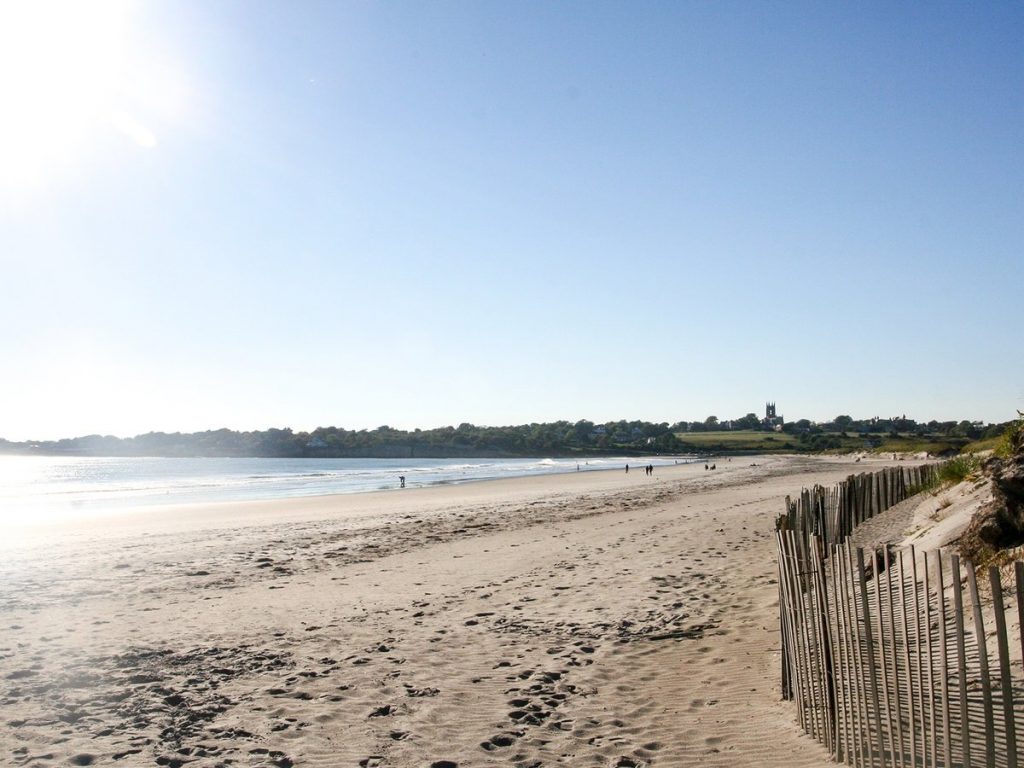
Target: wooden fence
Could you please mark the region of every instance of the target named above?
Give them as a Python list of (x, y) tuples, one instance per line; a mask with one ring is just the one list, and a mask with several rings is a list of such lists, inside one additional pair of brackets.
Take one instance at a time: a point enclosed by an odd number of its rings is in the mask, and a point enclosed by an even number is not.
[[(910, 475), (886, 470), (889, 479), (859, 480), (858, 504), (815, 503), (817, 491), (803, 494), (795, 511), (790, 502), (777, 530), (784, 695), (796, 701), (798, 719), (805, 730), (827, 748), (835, 760), (861, 766), (931, 768), (987, 766), (1017, 768), (1024, 760), (1019, 753), (1024, 746), (1024, 636), (1024, 563), (1016, 562), (1011, 585), (1005, 587), (999, 569), (989, 568), (980, 583), (972, 565), (949, 553), (913, 550), (869, 552), (852, 547), (841, 532), (850, 521), (881, 503)], [(818, 520), (818, 524), (785, 526), (794, 516)], [(828, 511), (828, 515), (804, 515), (802, 510)], [(831, 498), (850, 498), (838, 490)], [(829, 533), (842, 541), (829, 544)]]
[(786, 498), (786, 512), (777, 519), (777, 529), (801, 531), (805, 536), (818, 535), (829, 545), (839, 544), (847, 538), (856, 526), (917, 493), (934, 482), (941, 465), (936, 463), (917, 466), (892, 467), (876, 472), (851, 475), (846, 480), (831, 488), (816, 486), (812, 489), (804, 489), (797, 499)]

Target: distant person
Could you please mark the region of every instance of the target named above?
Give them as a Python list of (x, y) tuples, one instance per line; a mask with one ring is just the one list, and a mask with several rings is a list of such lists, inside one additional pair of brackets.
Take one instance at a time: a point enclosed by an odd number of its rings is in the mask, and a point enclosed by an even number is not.
[(654, 469), (653, 464), (649, 465), (648, 466), (648, 474), (653, 477), (653, 473)]
[(704, 466), (705, 471), (707, 471), (709, 468), (709, 466), (706, 462)]
[(406, 477), (404, 476), (400, 476), (399, 478), (400, 482), (400, 487), (405, 489), (406, 485)]
[(629, 472), (629, 466), (627, 463), (625, 466), (625, 473), (628, 474)]

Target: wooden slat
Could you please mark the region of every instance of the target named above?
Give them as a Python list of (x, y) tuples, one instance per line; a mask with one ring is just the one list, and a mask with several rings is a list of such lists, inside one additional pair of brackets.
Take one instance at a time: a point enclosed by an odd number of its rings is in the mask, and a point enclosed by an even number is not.
[(782, 566), (782, 555), (778, 539), (781, 534), (777, 531), (776, 535), (777, 555), (777, 569), (778, 577), (777, 582), (779, 597), (779, 621), (781, 640), (781, 650), (780, 654), (781, 668), (781, 686), (783, 699), (792, 699), (792, 685), (789, 668), (788, 632), (785, 614), (787, 604), (783, 589)]
[(955, 554), (951, 557), (952, 582), (954, 605), (954, 617), (956, 625), (956, 630), (958, 689), (960, 706), (961, 736), (961, 757), (964, 768), (971, 768), (970, 735), (970, 728), (968, 708), (965, 637), (963, 598), (962, 591), (962, 579), (959, 556)]
[(935, 554), (938, 609), (940, 683), (942, 730), (943, 752), (945, 765), (952, 765), (952, 747), (950, 713), (948, 649), (946, 610), (946, 603), (942, 562), (942, 553), (939, 549)]
[(872, 730), (870, 704), (868, 700), (868, 688), (867, 679), (864, 671), (868, 665), (865, 656), (865, 647), (863, 643), (862, 600), (858, 599), (859, 582), (854, 562), (853, 548), (848, 543), (845, 555), (847, 575), (850, 591), (853, 625), (855, 633), (854, 644), (857, 673), (856, 677), (858, 689), (860, 726), (858, 737), (862, 752), (866, 754), (866, 765), (874, 766), (874, 746), (871, 738)]
[(851, 566), (852, 558), (850, 543), (846, 542), (840, 555), (844, 594), (850, 638), (851, 691), (854, 697), (852, 713), (855, 724), (855, 747), (860, 766), (871, 765), (871, 753), (864, 739), (869, 730), (866, 715), (867, 710), (860, 642), (860, 634), (857, 622), (857, 609), (856, 590)]
[(797, 554), (796, 543), (801, 534), (793, 533), (788, 536), (786, 542), (790, 559), (791, 598), (794, 611), (794, 622), (799, 665), (798, 688), (803, 705), (805, 730), (813, 736), (817, 735), (815, 703), (813, 699), (813, 687), (811, 681), (811, 668), (807, 642), (806, 621), (802, 589), (799, 572), (801, 566)]
[(832, 749), (832, 702), (830, 698), (828, 682), (828, 646), (826, 623), (821, 614), (823, 605), (820, 598), (818, 575), (818, 557), (817, 552), (818, 536), (812, 536), (805, 544), (805, 582), (807, 590), (808, 619), (810, 623), (814, 671), (814, 678), (820, 729), (819, 739), (830, 753)]
[[(896, 625), (892, 584), (892, 564), (887, 547), (883, 552), (888, 613), (887, 627), (889, 632), (889, 655), (892, 667), (893, 707), (896, 726), (896, 745), (895, 749), (896, 761), (901, 768), (905, 765), (905, 757), (906, 753), (902, 723), (898, 660), (898, 647), (896, 637)], [(893, 474), (890, 469), (889, 476)]]
[(914, 718), (914, 698), (913, 679), (910, 649), (909, 623), (907, 618), (908, 604), (906, 593), (906, 579), (904, 561), (904, 554), (901, 549), (897, 554), (897, 571), (900, 584), (899, 601), (901, 608), (901, 627), (903, 638), (904, 664), (906, 672), (906, 681), (909, 741), (910, 753), (910, 765), (916, 768), (917, 764), (916, 735), (917, 730)]
[(813, 615), (814, 602), (811, 596), (808, 573), (809, 564), (804, 546), (806, 539), (802, 536), (793, 540), (797, 553), (797, 565), (796, 574), (799, 581), (799, 602), (801, 627), (805, 638), (808, 691), (810, 695), (814, 730), (812, 735), (821, 742), (824, 736), (821, 721), (824, 709), (819, 693), (820, 671), (816, 655), (819, 645), (816, 636), (816, 622)]
[(847, 674), (843, 664), (842, 622), (840, 612), (840, 604), (837, 593), (838, 585), (835, 569), (835, 557), (829, 557), (824, 564), (827, 574), (825, 584), (828, 591), (827, 602), (829, 609), (829, 617), (828, 624), (834, 656), (833, 661), (836, 666), (835, 677), (835, 739), (833, 753), (833, 759), (837, 762), (846, 762), (846, 739), (844, 718), (845, 712), (843, 683)]
[(854, 738), (855, 728), (855, 711), (854, 672), (851, 656), (852, 651), (845, 577), (843, 572), (841, 552), (834, 548), (830, 560), (833, 573), (834, 596), (840, 633), (839, 658), (842, 670), (842, 679), (838, 687), (842, 692), (842, 712), (844, 761), (859, 766)]
[(996, 758), (994, 724), (993, 707), (987, 648), (983, 618), (974, 567), (970, 566), (967, 570), (969, 588), (972, 602), (975, 636), (979, 659), (980, 672), (983, 700), (986, 753), (986, 765), (993, 765)]
[(885, 710), (885, 726), (883, 730), (888, 742), (890, 756), (895, 766), (896, 748), (894, 742), (894, 730), (891, 691), (891, 681), (889, 671), (888, 657), (890, 649), (887, 640), (884, 624), (882, 597), (882, 582), (886, 575), (879, 566), (878, 553), (874, 552), (873, 559), (875, 572), (874, 585), (875, 598), (876, 642), (878, 653), (878, 666), (881, 672), (883, 703)]
[(878, 683), (876, 667), (874, 660), (875, 646), (870, 617), (869, 601), (864, 563), (864, 548), (857, 548), (857, 571), (861, 594), (861, 600), (864, 619), (864, 626), (870, 685), (869, 689), (874, 719), (874, 727), (879, 764), (884, 768), (886, 763), (883, 739), (882, 719), (878, 697)]
[(935, 711), (934, 658), (931, 634), (932, 615), (929, 573), (929, 560), (927, 552), (923, 552), (923, 578), (925, 606), (926, 656), (928, 663), (928, 682), (925, 694), (929, 707), (928, 728), (932, 767), (937, 768), (938, 764), (938, 754)]
[(991, 565), (988, 570), (993, 599), (993, 607), (996, 626), (1000, 673), (1000, 684), (1005, 732), (1007, 760), (1007, 768), (1017, 768), (1017, 751), (1013, 705), (1012, 681), (1010, 675), (1010, 658), (1005, 613), (999, 569)]
[(793, 534), (788, 531), (779, 531), (777, 535), (780, 571), (780, 584), (784, 597), (786, 629), (785, 638), (785, 653), (789, 666), (791, 695), (796, 700), (798, 720), (806, 730), (805, 715), (801, 689), (800, 656), (796, 632), (791, 580), (792, 565), (785, 540)]
[(928, 765), (928, 757), (925, 700), (926, 693), (924, 671), (922, 661), (923, 657), (921, 631), (921, 610), (918, 587), (916, 550), (912, 545), (910, 549), (911, 559), (911, 572), (913, 576), (913, 608), (915, 640), (917, 683), (912, 699), (917, 702), (920, 718), (918, 727), (921, 735), (921, 756), (923, 767)]
[(806, 570), (808, 566), (804, 545), (806, 539), (801, 536), (793, 539), (796, 566), (795, 573), (798, 583), (798, 599), (799, 621), (804, 642), (806, 678), (806, 686), (810, 699), (812, 734), (818, 741), (823, 740), (822, 720), (824, 709), (819, 690), (819, 673), (815, 656), (818, 646), (814, 633), (816, 628), (811, 611), (813, 610)]
[(823, 697), (826, 708), (826, 733), (828, 737), (827, 747), (832, 754), (836, 754), (836, 695), (835, 688), (834, 651), (830, 629), (830, 619), (828, 609), (827, 582), (824, 571), (823, 542), (820, 537), (816, 537), (811, 541), (812, 580), (814, 587), (814, 598), (817, 603), (820, 643), (818, 654), (821, 661)]

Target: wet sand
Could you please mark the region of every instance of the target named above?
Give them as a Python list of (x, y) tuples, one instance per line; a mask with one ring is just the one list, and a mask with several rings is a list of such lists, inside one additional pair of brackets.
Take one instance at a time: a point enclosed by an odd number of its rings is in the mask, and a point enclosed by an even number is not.
[(718, 462), (715, 473), (696, 465), (657, 468), (652, 478), (641, 472), (590, 472), (351, 496), (154, 509), (9, 537), (0, 548), (0, 760), (9, 765), (414, 766), (819, 766), (829, 762), (824, 749), (797, 729), (793, 707), (779, 700), (778, 616), (772, 524), (786, 494), (884, 465), (838, 458), (748, 457)]

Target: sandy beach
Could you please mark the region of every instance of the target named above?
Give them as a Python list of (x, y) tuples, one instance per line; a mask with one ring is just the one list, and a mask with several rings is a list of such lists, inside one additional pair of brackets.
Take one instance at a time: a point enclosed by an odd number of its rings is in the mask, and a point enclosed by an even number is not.
[(381, 493), (157, 509), (20, 534), (0, 547), (0, 762), (11, 765), (324, 766), (712, 766), (818, 766), (829, 762), (825, 751), (796, 727), (794, 708), (780, 701), (777, 594), (772, 523), (787, 494), (886, 463), (842, 458), (747, 457), (719, 461), (713, 473), (700, 464), (660, 468), (649, 478), (642, 471), (590, 472)]

